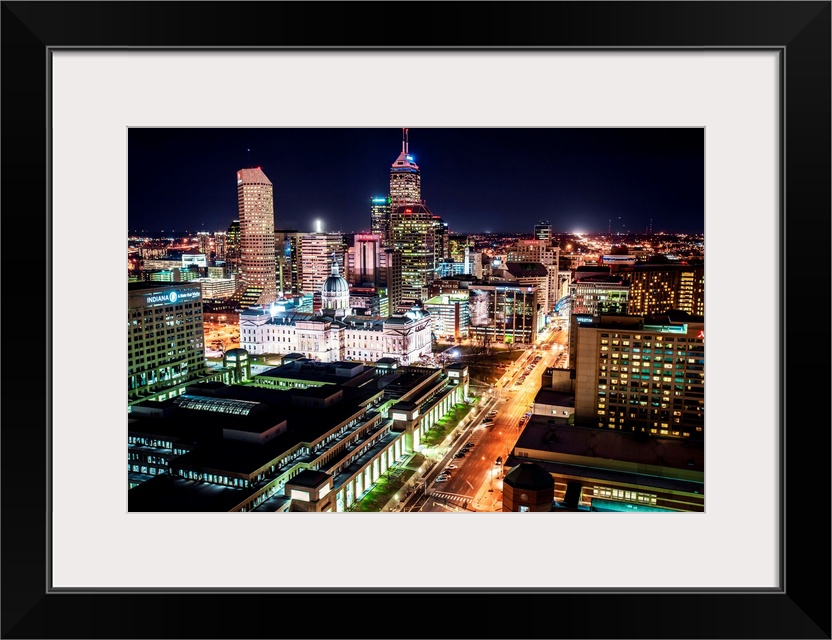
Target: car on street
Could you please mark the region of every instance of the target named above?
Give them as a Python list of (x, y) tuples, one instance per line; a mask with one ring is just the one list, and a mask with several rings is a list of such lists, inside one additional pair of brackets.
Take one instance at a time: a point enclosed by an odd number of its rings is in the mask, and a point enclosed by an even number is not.
[(464, 452), (460, 452), (456, 454), (455, 453), (454, 458), (458, 458), (457, 459), (465, 457), (466, 454)]
[(445, 468), (449, 469), (454, 470), (452, 469), (456, 469), (459, 467), (455, 464), (450, 464)]
[(437, 483), (447, 482), (449, 478), (445, 477), (437, 477), (435, 481)]

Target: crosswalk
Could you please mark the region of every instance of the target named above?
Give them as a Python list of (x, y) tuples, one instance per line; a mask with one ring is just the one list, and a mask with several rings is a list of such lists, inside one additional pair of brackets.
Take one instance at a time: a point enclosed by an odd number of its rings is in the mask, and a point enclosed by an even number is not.
[(439, 491), (432, 491), (430, 494), (431, 498), (444, 500), (462, 505), (467, 505), (473, 498), (473, 496)]

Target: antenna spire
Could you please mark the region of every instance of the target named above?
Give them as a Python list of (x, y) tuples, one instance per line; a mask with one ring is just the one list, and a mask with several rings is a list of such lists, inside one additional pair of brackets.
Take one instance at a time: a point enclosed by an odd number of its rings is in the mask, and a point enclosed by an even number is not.
[(405, 137), (405, 153), (409, 153), (409, 148), (408, 133), (409, 131), (406, 127), (404, 131)]

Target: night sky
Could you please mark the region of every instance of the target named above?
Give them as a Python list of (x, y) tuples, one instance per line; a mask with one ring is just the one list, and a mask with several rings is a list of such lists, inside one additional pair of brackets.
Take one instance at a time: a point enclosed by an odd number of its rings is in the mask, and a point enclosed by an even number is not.
[[(704, 130), (696, 128), (564, 128), (409, 128), (409, 151), (421, 169), (422, 196), (430, 210), (448, 223), (451, 233), (531, 233), (537, 221), (548, 220), (556, 233), (646, 232), (652, 220), (653, 233), (702, 233), (704, 229)], [(134, 128), (129, 130), (128, 228), (132, 233), (224, 231), (237, 216), (236, 170), (259, 165), (274, 185), (275, 228), (311, 232), (319, 219), (325, 232), (369, 231), (369, 198), (389, 193), (389, 169), (401, 150), (401, 128), (270, 128)]]

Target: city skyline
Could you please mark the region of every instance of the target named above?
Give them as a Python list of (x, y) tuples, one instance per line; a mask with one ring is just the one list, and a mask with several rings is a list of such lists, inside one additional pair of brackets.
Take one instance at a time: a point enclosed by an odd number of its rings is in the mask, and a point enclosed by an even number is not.
[[(704, 229), (704, 130), (700, 128), (445, 128), (408, 128), (409, 151), (422, 174), (422, 197), (433, 213), (446, 220), (452, 233), (529, 233), (540, 220), (548, 220), (555, 233), (702, 233)], [(183, 128), (130, 128), (129, 135), (128, 227), (131, 233), (222, 231), (237, 217), (236, 171), (259, 166), (274, 185), (275, 228), (314, 232), (319, 224), (323, 232), (369, 232), (371, 197), (389, 195), (390, 168), (402, 149), (402, 128), (273, 128), (269, 129)]]

